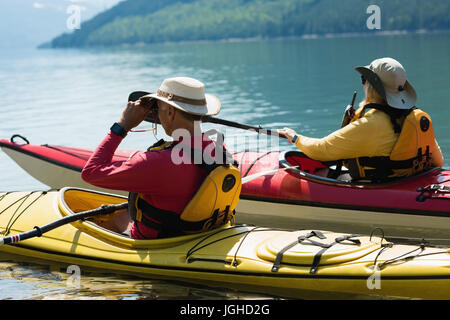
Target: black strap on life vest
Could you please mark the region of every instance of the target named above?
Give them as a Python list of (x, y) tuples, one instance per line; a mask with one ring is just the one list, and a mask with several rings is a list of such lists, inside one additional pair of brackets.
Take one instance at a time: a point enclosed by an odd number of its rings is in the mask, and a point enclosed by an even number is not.
[[(417, 156), (413, 158), (405, 160), (391, 160), (389, 156), (367, 157), (363, 157), (357, 158), (361, 166), (374, 168), (372, 169), (365, 169), (365, 177), (375, 182), (383, 182), (383, 180), (387, 180), (394, 172), (393, 170), (406, 169), (413, 168), (422, 162), (423, 158), (427, 159), (427, 160), (431, 159), (431, 155), (429, 146), (427, 146), (425, 152), (423, 152), (422, 148), (418, 148)], [(349, 167), (356, 167), (356, 159), (352, 159), (348, 162), (354, 164)], [(349, 169), (351, 174), (353, 173), (355, 177), (359, 175), (358, 174)]]
[[(379, 183), (389, 181), (389, 177), (394, 174), (394, 170), (414, 168), (420, 164), (424, 156), (428, 162), (431, 158), (430, 148), (429, 147), (428, 145), (425, 151), (419, 148), (416, 157), (409, 159), (397, 161), (391, 160), (389, 156), (361, 157), (354, 159), (347, 159), (350, 174), (354, 181), (362, 179), (371, 181), (374, 183)], [(379, 110), (387, 114), (390, 118), (395, 133), (400, 133), (402, 129), (403, 123), (400, 125), (397, 119), (406, 118), (416, 107), (404, 110), (398, 109), (383, 105), (377, 104), (367, 104), (363, 109), (361, 114), (365, 113), (366, 109), (374, 109)], [(359, 174), (359, 166), (374, 168), (372, 169), (364, 169), (365, 177), (361, 178)]]
[(374, 109), (382, 111), (387, 114), (390, 118), (392, 124), (393, 124), (395, 134), (396, 133), (400, 133), (403, 126), (399, 124), (397, 120), (403, 117), (407, 117), (416, 107), (415, 107), (408, 109), (396, 109), (386, 105), (375, 104), (373, 103), (365, 105), (361, 113), (362, 115), (365, 113), (366, 109)]
[[(235, 214), (229, 211), (229, 205), (224, 212), (220, 213), (220, 217), (217, 209), (212, 216), (204, 220), (196, 222), (190, 222), (181, 219), (179, 214), (174, 212), (155, 207), (147, 202), (143, 199), (139, 197), (137, 205), (142, 212), (142, 217), (140, 222), (158, 232), (158, 238), (169, 237), (179, 235), (185, 232), (200, 230), (204, 229), (208, 225), (215, 225), (218, 220), (227, 221), (230, 214)], [(208, 175), (219, 166), (232, 164), (237, 167), (239, 164), (234, 159), (232, 155), (221, 144), (216, 147), (221, 148), (223, 157), (222, 161), (217, 162), (213, 159), (209, 158), (205, 159), (206, 154), (202, 156), (202, 163), (196, 165), (204, 169)], [(137, 194), (129, 193), (129, 201), (134, 205)], [(147, 150), (163, 145), (166, 142), (161, 139)], [(195, 163), (195, 152), (199, 151), (191, 147), (191, 160)], [(136, 208), (130, 210), (132, 220), (136, 221)], [(174, 143), (163, 149), (171, 149), (177, 146), (179, 143)]]
[[(375, 183), (382, 183), (391, 180), (390, 176), (394, 174), (394, 170), (416, 168), (422, 163), (424, 157), (427, 161), (431, 161), (431, 153), (428, 145), (424, 153), (421, 147), (418, 149), (417, 156), (413, 158), (405, 160), (396, 160), (398, 161), (391, 160), (389, 156), (367, 157), (361, 157), (357, 159), (348, 159), (348, 169), (354, 181), (359, 180), (357, 179), (369, 180)], [(364, 169), (365, 177), (359, 179), (359, 171), (356, 161), (359, 161), (360, 166), (374, 168), (372, 169)]]
[[(365, 170), (366, 174), (364, 179), (372, 180), (372, 182), (379, 182), (384, 179), (393, 174), (392, 169), (397, 169), (410, 168), (414, 159), (402, 161), (400, 161), (392, 166), (391, 161), (389, 157), (362, 157), (357, 159), (361, 165), (367, 165), (376, 169), (370, 170)], [(395, 133), (400, 133), (403, 126), (399, 124), (398, 119), (405, 118), (417, 107), (405, 110), (393, 108), (389, 106), (372, 103), (364, 106), (360, 114), (360, 119), (368, 109), (374, 109), (379, 110), (387, 114), (390, 118)], [(357, 181), (360, 175), (359, 174), (358, 166), (355, 159), (345, 159), (349, 167), (349, 172), (353, 179)], [(344, 160), (338, 160), (336, 163), (336, 170), (330, 173), (329, 177), (335, 179), (341, 174), (342, 165)]]
[[(159, 147), (165, 143), (167, 142), (164, 139), (160, 139), (147, 149), (147, 151), (151, 151), (151, 149)], [(178, 145), (178, 142), (173, 142), (173, 143), (169, 145), (165, 148), (164, 147), (164, 151), (165, 149), (169, 149), (173, 148), (177, 143)]]
[[(214, 225), (217, 221), (219, 213), (217, 209), (214, 213), (212, 217), (198, 222), (191, 222), (180, 219), (180, 215), (171, 211), (161, 209), (151, 205), (141, 198), (138, 201), (138, 206), (142, 211), (142, 218), (141, 222), (148, 227), (155, 229), (158, 233), (158, 238), (169, 237), (179, 235), (186, 232), (201, 230), (204, 228), (205, 224), (209, 224)], [(223, 221), (227, 221), (229, 208), (223, 217)]]
[[(139, 194), (130, 192), (128, 196), (128, 201), (129, 205), (128, 210), (132, 221), (136, 221), (137, 210), (136, 209), (135, 205), (138, 195)], [(154, 147), (155, 148), (162, 146), (162, 145), (167, 142), (163, 139), (160, 139), (160, 140), (153, 144), (152, 146), (148, 147), (147, 151), (151, 151)], [(174, 142), (172, 143), (167, 145), (163, 150), (170, 149), (176, 146), (178, 142)]]

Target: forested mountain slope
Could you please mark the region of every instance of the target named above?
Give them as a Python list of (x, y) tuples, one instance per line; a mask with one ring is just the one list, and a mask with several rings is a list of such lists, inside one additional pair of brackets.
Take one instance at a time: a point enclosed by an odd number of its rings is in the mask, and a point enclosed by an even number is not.
[[(383, 31), (404, 30), (410, 31), (423, 30), (450, 30), (450, 1), (446, 0), (338, 0), (131, 0), (127, 0), (82, 24), (80, 29), (71, 34), (64, 34), (51, 41), (50, 47), (112, 46), (127, 44), (164, 42), (172, 41), (213, 40), (236, 38), (247, 38), (260, 37), (264, 38), (298, 36), (313, 34), (346, 33), (371, 33)], [(367, 7), (374, 4), (379, 6), (381, 15), (381, 30), (372, 30), (367, 28), (366, 21), (372, 14), (367, 12)]]

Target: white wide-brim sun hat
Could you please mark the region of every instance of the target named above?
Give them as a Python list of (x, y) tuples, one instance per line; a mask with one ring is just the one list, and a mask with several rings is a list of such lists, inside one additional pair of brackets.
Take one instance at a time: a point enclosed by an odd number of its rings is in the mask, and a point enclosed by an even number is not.
[(381, 58), (373, 61), (370, 65), (358, 67), (355, 68), (358, 72), (366, 78), (380, 95), (385, 99), (389, 106), (399, 109), (409, 109), (416, 106), (417, 98), (417, 94), (412, 85), (408, 82), (405, 69), (397, 60), (390, 58)]
[(209, 116), (219, 114), (221, 107), (221, 102), (217, 97), (211, 94), (205, 93), (205, 87), (203, 83), (193, 78), (185, 77), (173, 77), (164, 80), (156, 93), (146, 95), (141, 98), (153, 98), (164, 102), (178, 109), (190, 114), (204, 116)]

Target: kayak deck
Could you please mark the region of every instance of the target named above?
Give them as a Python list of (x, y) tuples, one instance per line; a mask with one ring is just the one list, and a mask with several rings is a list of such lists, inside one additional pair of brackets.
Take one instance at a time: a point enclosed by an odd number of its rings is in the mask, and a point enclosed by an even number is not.
[[(376, 227), (382, 227), (390, 236), (437, 239), (436, 243), (448, 243), (447, 239), (450, 232), (450, 170), (434, 169), (414, 177), (380, 184), (366, 184), (359, 182), (351, 182), (328, 178), (316, 174), (315, 169), (323, 167), (322, 163), (306, 158), (298, 151), (272, 152), (248, 152), (236, 153), (232, 156), (239, 162), (243, 177), (270, 170), (300, 165), (300, 167), (281, 170), (274, 174), (263, 176), (244, 184), (237, 208), (236, 223), (248, 223), (270, 227), (299, 229), (304, 228), (321, 229), (353, 233), (368, 233)], [(17, 137), (9, 141), (4, 139), (0, 140), (0, 146), (15, 162), (36, 179), (53, 188), (61, 188), (68, 186), (92, 189), (126, 196), (125, 192), (98, 188), (87, 184), (81, 178), (80, 172), (93, 150), (49, 145), (34, 145), (27, 142), (19, 144)], [(129, 150), (117, 150), (113, 160), (125, 160), (135, 151)]]
[[(1, 246), (0, 250), (43, 259), (151, 277), (159, 277), (210, 284), (215, 283), (254, 290), (260, 292), (279, 292), (283, 296), (309, 298), (302, 295), (307, 292), (317, 295), (360, 295), (379, 297), (450, 298), (450, 256), (447, 248), (390, 244), (383, 237), (354, 235), (315, 230), (299, 230), (291, 231), (243, 225), (228, 226), (205, 233), (153, 240), (136, 240), (99, 226), (115, 218), (115, 213), (89, 221), (78, 221), (51, 231), (38, 238), (29, 239), (10, 246)], [(36, 225), (43, 225), (74, 213), (95, 208), (103, 204), (115, 204), (124, 202), (126, 198), (110, 194), (74, 188), (65, 188), (59, 191), (39, 192), (20, 192), (0, 194), (0, 229), (5, 234), (14, 234), (32, 229)], [(375, 273), (382, 279), (380, 289), (370, 289), (368, 282)]]
[(325, 166), (321, 162), (312, 160), (297, 151), (282, 152), (242, 153), (234, 155), (241, 164), (243, 177), (279, 167), (287, 169), (272, 175), (253, 180), (243, 186), (239, 205), (237, 219), (279, 227), (304, 227), (349, 232), (368, 233), (376, 227), (381, 227), (390, 235), (400, 237), (434, 238), (449, 243), (447, 239), (450, 232), (450, 190), (450, 171), (435, 168), (415, 176), (377, 184), (339, 180), (317, 175), (315, 168), (322, 170)]

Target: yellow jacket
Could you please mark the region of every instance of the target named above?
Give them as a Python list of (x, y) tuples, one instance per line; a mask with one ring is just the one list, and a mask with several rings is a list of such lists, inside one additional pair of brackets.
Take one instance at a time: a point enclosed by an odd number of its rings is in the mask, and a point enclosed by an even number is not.
[[(389, 157), (399, 137), (399, 133), (394, 132), (392, 123), (390, 117), (383, 111), (372, 109), (363, 116), (353, 121), (346, 126), (338, 130), (323, 138), (312, 138), (299, 135), (295, 145), (310, 158), (321, 161), (332, 161), (344, 159), (353, 159), (363, 157), (375, 157), (382, 156)], [(443, 157), (439, 145), (435, 139), (430, 148), (432, 166), (440, 167), (443, 165)], [(357, 112), (361, 111), (361, 107)]]

